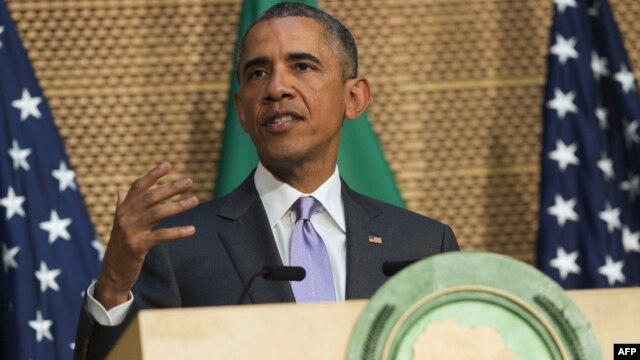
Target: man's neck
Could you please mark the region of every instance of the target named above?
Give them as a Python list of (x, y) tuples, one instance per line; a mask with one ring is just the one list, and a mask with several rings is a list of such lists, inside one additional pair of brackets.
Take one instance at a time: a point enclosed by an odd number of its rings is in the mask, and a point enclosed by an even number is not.
[(334, 174), (336, 167), (336, 163), (316, 166), (305, 164), (294, 166), (276, 166), (262, 162), (262, 165), (273, 175), (280, 180), (301, 192), (307, 194), (314, 192)]

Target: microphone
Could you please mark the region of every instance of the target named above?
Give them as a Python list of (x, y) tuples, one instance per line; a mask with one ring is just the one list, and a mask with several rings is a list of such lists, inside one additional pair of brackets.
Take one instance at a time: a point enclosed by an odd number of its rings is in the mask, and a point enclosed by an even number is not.
[(302, 281), (306, 276), (306, 272), (304, 268), (299, 266), (265, 266), (261, 272), (267, 272), (261, 276), (265, 279), (275, 281)]
[(236, 304), (239, 305), (243, 303), (253, 283), (258, 277), (262, 277), (267, 280), (274, 281), (300, 281), (304, 279), (306, 275), (306, 271), (303, 267), (295, 266), (264, 266), (263, 269), (253, 274), (244, 288), (242, 294)]
[(421, 259), (411, 259), (413, 260), (394, 261), (390, 261), (383, 263), (382, 267), (382, 271), (385, 276), (389, 277), (394, 275), (408, 266)]

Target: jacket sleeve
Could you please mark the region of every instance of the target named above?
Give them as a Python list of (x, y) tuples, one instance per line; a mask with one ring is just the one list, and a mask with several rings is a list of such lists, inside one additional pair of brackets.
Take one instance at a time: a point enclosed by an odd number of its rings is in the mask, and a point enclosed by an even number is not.
[(443, 235), (443, 239), (441, 248), (441, 252), (458, 251), (460, 250), (459, 246), (456, 239), (455, 235), (452, 230), (448, 225), (444, 225)]
[(103, 326), (96, 322), (87, 310), (86, 303), (86, 293), (85, 295), (77, 327), (74, 352), (74, 360), (104, 359), (111, 348), (117, 341), (137, 312), (135, 305), (133, 305), (124, 321), (120, 325), (114, 326)]
[(88, 311), (86, 304), (86, 294), (80, 314), (77, 327), (74, 354), (74, 360), (85, 360), (104, 359), (140, 309), (164, 308), (181, 306), (180, 293), (168, 249), (164, 244), (151, 250), (146, 257), (139, 277), (132, 291), (134, 295), (134, 301), (124, 321), (118, 326), (104, 326), (95, 321)]

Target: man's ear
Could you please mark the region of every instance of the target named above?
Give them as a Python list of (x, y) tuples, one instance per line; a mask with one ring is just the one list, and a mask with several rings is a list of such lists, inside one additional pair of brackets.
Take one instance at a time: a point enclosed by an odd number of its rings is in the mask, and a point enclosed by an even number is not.
[(351, 120), (354, 120), (364, 112), (370, 103), (371, 97), (370, 87), (367, 79), (363, 78), (357, 78), (348, 80), (346, 86), (350, 89), (347, 95), (345, 117)]
[(240, 122), (240, 124), (246, 134), (248, 132), (248, 128), (246, 123), (243, 109), (242, 105), (242, 101), (240, 97), (239, 93), (235, 93), (234, 96), (234, 104), (236, 112), (238, 115)]

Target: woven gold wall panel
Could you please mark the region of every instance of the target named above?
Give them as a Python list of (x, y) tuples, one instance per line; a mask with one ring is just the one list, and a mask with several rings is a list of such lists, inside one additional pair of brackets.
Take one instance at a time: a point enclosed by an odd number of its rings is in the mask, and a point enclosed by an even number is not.
[[(361, 72), (370, 79), (375, 96), (369, 112), (409, 208), (452, 224), (463, 249), (479, 249), (505, 253), (530, 262), (535, 260), (535, 240), (537, 225), (541, 107), (552, 0), (324, 0), (319, 4), (344, 22), (353, 31), (360, 48)], [(117, 192), (159, 161), (168, 160), (175, 164), (171, 180), (187, 175), (195, 179), (194, 193), (204, 200), (211, 198), (222, 134), (236, 25), (240, 7), (240, 0), (128, 0), (74, 1), (10, 0), (9, 5), (66, 145), (99, 235), (107, 240)], [(611, 0), (633, 63), (637, 65), (640, 58), (640, 3), (635, 0)]]

